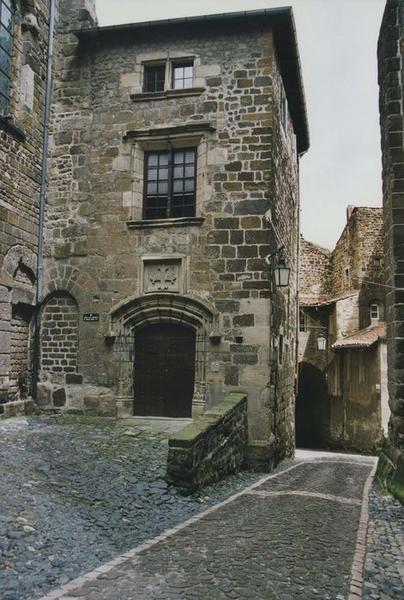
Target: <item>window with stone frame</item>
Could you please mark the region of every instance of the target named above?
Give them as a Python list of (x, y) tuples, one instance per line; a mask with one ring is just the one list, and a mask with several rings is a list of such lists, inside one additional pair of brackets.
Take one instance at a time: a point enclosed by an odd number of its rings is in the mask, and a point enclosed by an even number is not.
[(172, 63), (172, 89), (181, 89), (192, 88), (193, 84), (193, 61), (182, 61), (184, 62)]
[(162, 63), (158, 64), (149, 64), (144, 65), (144, 81), (143, 92), (160, 92), (164, 91), (165, 85), (166, 63)]
[(0, 0), (0, 115), (7, 116), (9, 112), (11, 83), (12, 55), (14, 41), (13, 34), (15, 7), (13, 0)]
[(373, 323), (380, 320), (380, 308), (378, 303), (376, 302), (371, 302), (369, 308), (369, 314), (371, 323)]
[(172, 148), (168, 150), (156, 151), (147, 151), (144, 155), (144, 189), (143, 218), (147, 220), (195, 216), (196, 200), (196, 148)]

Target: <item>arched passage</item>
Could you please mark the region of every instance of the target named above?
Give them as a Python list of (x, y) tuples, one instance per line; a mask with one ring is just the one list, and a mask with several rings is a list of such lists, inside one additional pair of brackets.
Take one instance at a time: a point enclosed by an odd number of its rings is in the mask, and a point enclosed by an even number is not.
[(295, 417), (296, 431), (296, 447), (302, 447), (313, 448), (323, 446), (326, 436), (326, 432), (328, 409), (328, 393), (327, 384), (324, 373), (313, 365), (306, 362), (301, 362), (299, 372), (299, 383)]

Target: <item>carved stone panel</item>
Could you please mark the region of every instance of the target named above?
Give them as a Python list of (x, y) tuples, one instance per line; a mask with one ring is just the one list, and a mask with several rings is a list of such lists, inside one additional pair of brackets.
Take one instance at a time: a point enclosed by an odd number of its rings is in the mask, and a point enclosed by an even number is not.
[(182, 276), (180, 260), (172, 260), (168, 261), (161, 261), (157, 262), (153, 261), (147, 261), (144, 265), (144, 293), (159, 292), (176, 292), (180, 293)]

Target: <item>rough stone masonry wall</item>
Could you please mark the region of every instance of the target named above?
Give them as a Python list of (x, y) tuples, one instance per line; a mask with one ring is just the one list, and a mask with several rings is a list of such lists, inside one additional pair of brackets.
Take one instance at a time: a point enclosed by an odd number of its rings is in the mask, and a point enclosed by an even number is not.
[(322, 299), (329, 293), (330, 263), (331, 254), (329, 250), (320, 247), (301, 238), (300, 247), (300, 286), (299, 293), (301, 297), (306, 297)]
[(219, 404), (209, 410), (202, 416), (169, 439), (166, 479), (169, 483), (187, 491), (194, 491), (239, 470), (247, 465), (248, 432), (247, 411), (247, 395), (233, 393), (229, 395)]
[(385, 274), (386, 284), (392, 286), (386, 294), (387, 311), (386, 316), (388, 332), (387, 337), (389, 403), (392, 414), (389, 425), (389, 442), (379, 462), (379, 477), (387, 482), (388, 489), (404, 502), (404, 290), (404, 180), (404, 111), (403, 107), (404, 47), (404, 2), (400, 0), (388, 0), (386, 6), (379, 38), (378, 54), (379, 68), (381, 138), (383, 166), (383, 212), (385, 231)]
[[(120, 374), (114, 344), (106, 345), (105, 336), (110, 329), (111, 309), (118, 303), (144, 294), (144, 257), (181, 258), (181, 292), (211, 303), (217, 312), (222, 342), (217, 346), (208, 344), (204, 357), (206, 369), (207, 405), (212, 405), (235, 387), (249, 391), (250, 439), (267, 445), (275, 428), (273, 416), (277, 404), (279, 417), (278, 429), (279, 447), (290, 453), (293, 447), (293, 400), (297, 211), (297, 157), (293, 150), (291, 121), (285, 133), (279, 129), (279, 91), (281, 80), (275, 58), (271, 33), (247, 22), (230, 28), (215, 25), (202, 32), (197, 26), (156, 28), (152, 40), (147, 32), (110, 34), (80, 45), (73, 33), (62, 34), (57, 51), (46, 238), (47, 291), (67, 289), (79, 304), (79, 370), (85, 382), (117, 389)], [(215, 130), (203, 133), (198, 143), (198, 179), (197, 214), (203, 224), (162, 224), (159, 228), (142, 225), (138, 196), (137, 143), (125, 137), (125, 131), (194, 124), (211, 122)], [(151, 100), (139, 94), (139, 60), (167, 56), (167, 52), (195, 56), (196, 76), (204, 89), (191, 97)], [(275, 302), (273, 333), (285, 340), (282, 366), (270, 338), (271, 298), (273, 293), (265, 257), (278, 246), (273, 228), (277, 228), (279, 243), (284, 243), (292, 269), (290, 293), (279, 294)], [(81, 313), (96, 312), (101, 316), (98, 323), (83, 323)], [(136, 103), (129, 97), (137, 89)]]
[[(37, 243), (38, 206), (43, 134), (43, 120), (48, 32), (48, 1), (36, 0), (35, 3), (15, 1), (16, 9), (12, 70), (11, 101), (9, 111), (10, 120), (0, 117), (0, 345), (0, 402), (19, 399), (21, 388), (17, 381), (22, 372), (21, 368), (16, 366), (17, 358), (12, 358), (13, 353), (19, 356), (19, 364), (28, 364), (28, 328), (24, 325), (24, 340), (21, 342), (21, 333), (14, 335), (17, 325), (12, 315), (18, 303), (29, 321), (32, 312), (32, 306), (34, 302), (35, 258)], [(30, 269), (26, 286), (16, 276), (22, 266)], [(29, 387), (28, 374), (26, 369), (24, 388), (26, 393)], [(21, 357), (22, 343), (25, 348), (25, 358)]]

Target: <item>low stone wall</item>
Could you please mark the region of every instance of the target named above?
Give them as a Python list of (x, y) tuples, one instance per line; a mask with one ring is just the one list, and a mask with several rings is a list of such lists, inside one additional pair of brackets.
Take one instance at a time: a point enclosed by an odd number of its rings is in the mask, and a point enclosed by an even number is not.
[(167, 482), (185, 490), (192, 491), (203, 487), (241, 469), (246, 463), (248, 444), (247, 406), (247, 395), (240, 393), (232, 393), (227, 396), (224, 401), (208, 410), (200, 417), (195, 418), (192, 423), (169, 439), (169, 448), (166, 477)]
[(30, 415), (34, 413), (34, 404), (32, 399), (25, 399), (27, 400), (22, 400), (7, 402), (9, 403), (0, 404), (0, 419), (4, 419), (21, 416)]
[[(113, 392), (108, 388), (80, 383), (82, 377), (76, 375), (68, 377), (72, 380), (72, 383), (58, 384), (46, 381), (38, 383), (36, 403), (37, 407), (44, 412), (48, 411), (91, 416), (116, 417), (116, 401)], [(77, 378), (77, 383), (73, 383), (73, 376)]]

